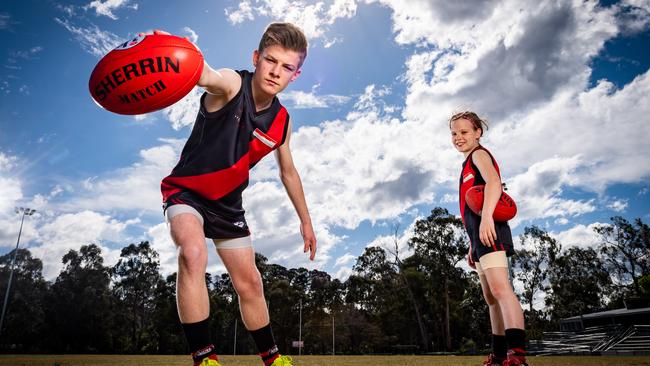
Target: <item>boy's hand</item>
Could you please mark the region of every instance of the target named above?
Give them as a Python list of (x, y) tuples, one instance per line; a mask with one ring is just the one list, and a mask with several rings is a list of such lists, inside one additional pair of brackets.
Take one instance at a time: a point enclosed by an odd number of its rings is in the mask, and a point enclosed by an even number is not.
[(157, 35), (159, 34), (168, 35), (172, 35), (168, 32), (156, 29), (152, 31), (142, 32), (138, 33), (139, 36), (145, 35), (149, 35), (153, 34)]
[(303, 238), (304, 244), (304, 253), (307, 253), (307, 251), (310, 251), (310, 260), (314, 260), (316, 252), (317, 246), (317, 242), (313, 230), (311, 223), (301, 223), (300, 230)]
[[(161, 30), (155, 29), (155, 30), (147, 32), (142, 32), (138, 33), (139, 36), (146, 35), (152, 35), (150, 34), (159, 35), (171, 35), (171, 33)], [(184, 38), (189, 41), (191, 42), (190, 38), (186, 36), (182, 38)]]

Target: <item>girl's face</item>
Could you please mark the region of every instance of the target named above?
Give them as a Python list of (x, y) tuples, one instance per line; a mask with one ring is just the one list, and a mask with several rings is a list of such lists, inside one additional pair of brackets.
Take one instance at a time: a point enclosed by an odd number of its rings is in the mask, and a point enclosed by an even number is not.
[(481, 129), (475, 129), (472, 123), (466, 119), (462, 118), (453, 121), (451, 124), (451, 132), (452, 142), (455, 148), (466, 156), (475, 148), (479, 145), (479, 139), (481, 136)]

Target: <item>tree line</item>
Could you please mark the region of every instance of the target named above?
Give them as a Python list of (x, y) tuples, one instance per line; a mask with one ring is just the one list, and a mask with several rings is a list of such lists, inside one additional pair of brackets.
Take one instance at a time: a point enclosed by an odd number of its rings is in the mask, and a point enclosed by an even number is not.
[[(342, 354), (451, 352), (474, 352), (488, 347), (491, 335), (487, 307), (482, 298), (478, 276), (459, 267), (469, 251), (461, 220), (443, 208), (435, 208), (428, 217), (417, 221), (409, 245), (409, 255), (400, 254), (395, 227), (393, 244), (382, 247), (367, 247), (357, 259), (350, 276), (343, 282), (322, 271), (283, 267), (258, 254), (255, 259), (262, 275), (276, 340), (282, 353), (299, 353), (291, 344), (301, 335), (304, 342), (303, 354), (331, 354), (333, 350)], [(0, 338), (1, 352), (153, 354), (185, 354), (187, 349), (176, 311), (175, 297), (176, 275), (161, 276), (158, 255), (147, 241), (123, 247), (115, 266), (105, 266), (100, 247), (95, 244), (82, 245), (78, 250), (71, 250), (62, 257), (63, 268), (54, 281), (45, 280), (42, 273), (42, 261), (32, 256), (28, 249), (19, 249), (4, 326)], [(595, 227), (601, 242), (595, 247), (565, 247), (537, 225), (525, 228), (512, 263), (513, 278), (522, 285), (518, 294), (524, 307), (530, 338), (539, 338), (544, 330), (556, 330), (560, 319), (589, 312), (622, 307), (625, 298), (650, 296), (650, 229), (640, 218), (630, 222), (621, 217), (612, 217), (611, 224)], [(237, 295), (227, 274), (213, 275), (206, 273), (212, 314), (210, 319), (211, 329), (220, 354), (255, 354), (255, 348), (239, 317)], [(0, 258), (0, 292), (5, 295), (13, 251)], [(545, 293), (542, 310), (534, 308), (534, 298)]]

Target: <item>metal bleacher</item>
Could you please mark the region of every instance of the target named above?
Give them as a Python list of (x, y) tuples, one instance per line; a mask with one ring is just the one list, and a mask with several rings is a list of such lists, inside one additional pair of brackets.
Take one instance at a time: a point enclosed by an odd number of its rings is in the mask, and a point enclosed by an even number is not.
[(570, 331), (552, 332), (545, 332), (542, 340), (531, 340), (529, 346), (530, 354), (543, 355), (582, 354), (650, 354), (650, 325), (634, 325), (627, 327), (623, 327), (619, 325), (602, 326), (588, 327), (581, 331), (569, 332)]
[(581, 331), (569, 332), (570, 331), (544, 332), (542, 340), (531, 340), (529, 346), (530, 353), (541, 355), (576, 354), (591, 354), (596, 347), (614, 335), (620, 333), (620, 326), (611, 325), (605, 326), (588, 327)]
[(632, 325), (624, 331), (620, 332), (605, 342), (597, 346), (594, 350), (603, 354), (608, 354), (629, 353), (633, 354), (642, 353), (650, 353), (650, 325)]

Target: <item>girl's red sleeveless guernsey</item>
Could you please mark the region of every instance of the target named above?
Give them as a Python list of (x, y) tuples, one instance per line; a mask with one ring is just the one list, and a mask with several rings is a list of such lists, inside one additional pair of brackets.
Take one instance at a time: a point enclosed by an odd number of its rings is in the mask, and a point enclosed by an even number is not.
[(229, 216), (243, 215), (241, 196), (248, 183), (250, 169), (266, 155), (284, 143), (289, 123), (289, 116), (286, 110), (275, 96), (269, 108), (256, 113), (251, 88), (252, 73), (245, 71), (238, 71), (242, 79), (242, 86), (237, 95), (218, 111), (208, 113), (204, 106), (205, 93), (201, 98), (201, 105), (192, 132), (183, 149), (179, 161), (169, 176), (163, 179), (161, 185), (162, 196), (165, 203), (173, 196), (184, 191), (188, 191), (201, 198), (215, 210)]
[(508, 257), (514, 253), (511, 230), (507, 222), (501, 222), (495, 221), (494, 226), (497, 237), (493, 246), (487, 247), (480, 242), (480, 230), (481, 217), (475, 213), (467, 206), (465, 198), (466, 192), (472, 187), (478, 185), (483, 185), (486, 183), (478, 168), (473, 162), (472, 157), (473, 153), (479, 150), (483, 150), (487, 152), (490, 157), (498, 175), (500, 176), (500, 171), (497, 163), (491, 153), (482, 146), (477, 146), (468, 156), (464, 162), (459, 184), (460, 185), (459, 194), (461, 216), (470, 241), (470, 250), (471, 256), (474, 261), (478, 261), (483, 255), (496, 251), (505, 251)]
[(480, 145), (470, 152), (463, 164), (459, 185), (459, 199), (461, 216), (465, 225), (467, 225), (466, 220), (465, 209), (471, 212), (466, 203), (465, 197), (467, 192), (471, 187), (479, 185), (485, 185), (486, 183), (479, 170), (473, 162), (472, 157), (473, 153), (479, 150), (483, 150), (488, 153), (500, 178), (500, 171), (497, 162), (489, 151)]

